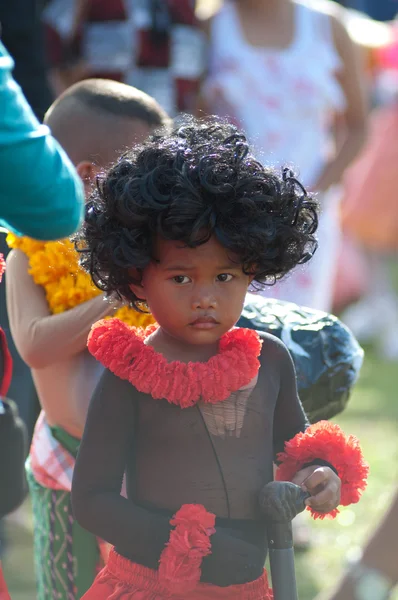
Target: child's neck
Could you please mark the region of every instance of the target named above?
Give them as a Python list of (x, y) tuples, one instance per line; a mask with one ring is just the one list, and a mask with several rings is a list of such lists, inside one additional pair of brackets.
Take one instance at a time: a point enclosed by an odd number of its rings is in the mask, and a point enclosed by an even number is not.
[(146, 343), (154, 348), (155, 351), (163, 355), (168, 362), (178, 361), (186, 363), (191, 362), (205, 362), (218, 353), (218, 341), (213, 344), (205, 345), (197, 345), (189, 344), (170, 335), (160, 327), (156, 331), (147, 338)]
[(241, 28), (245, 39), (251, 46), (261, 48), (270, 48), (276, 50), (284, 50), (292, 45), (295, 35), (295, 4), (290, 0), (243, 0), (238, 2), (237, 7)]

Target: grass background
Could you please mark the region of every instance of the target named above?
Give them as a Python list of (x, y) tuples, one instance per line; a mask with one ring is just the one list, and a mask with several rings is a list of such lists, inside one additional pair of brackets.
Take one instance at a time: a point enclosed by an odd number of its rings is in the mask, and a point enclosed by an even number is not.
[[(346, 560), (355, 556), (369, 533), (385, 512), (398, 479), (398, 364), (384, 362), (377, 358), (371, 348), (367, 350), (361, 376), (346, 410), (335, 419), (346, 431), (355, 434), (360, 438), (365, 455), (371, 467), (368, 489), (358, 505), (343, 509), (335, 521), (326, 520), (314, 522), (308, 519), (311, 528), (312, 546), (308, 553), (296, 555), (296, 563), (300, 600), (311, 600), (320, 591), (331, 585), (341, 573)], [(35, 598), (32, 543), (32, 528), (29, 503), (23, 507), (24, 522), (15, 518), (8, 522), (9, 547), (4, 560), (4, 571), (10, 590), (12, 600), (31, 600)], [(398, 600), (398, 590), (393, 599)]]

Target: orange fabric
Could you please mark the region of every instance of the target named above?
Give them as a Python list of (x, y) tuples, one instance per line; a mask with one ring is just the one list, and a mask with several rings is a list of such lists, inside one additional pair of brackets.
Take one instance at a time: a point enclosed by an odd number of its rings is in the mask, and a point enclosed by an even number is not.
[(225, 587), (225, 588), (203, 583), (199, 583), (194, 590), (183, 595), (176, 595), (159, 583), (158, 572), (136, 564), (121, 556), (112, 549), (110, 553), (108, 564), (100, 573), (91, 587), (82, 598), (82, 600), (207, 600), (273, 600), (273, 595), (268, 583), (267, 574), (265, 570), (260, 578), (253, 582)]
[(371, 129), (368, 143), (360, 157), (348, 170), (345, 177), (345, 196), (342, 206), (342, 225), (344, 231), (366, 247), (374, 250), (388, 252), (398, 250), (398, 200), (396, 188), (396, 171), (398, 163), (398, 105), (379, 109), (373, 113), (371, 121)]
[(8, 592), (7, 586), (4, 578), (2, 570), (1, 563), (0, 564), (0, 600), (11, 600), (11, 598)]

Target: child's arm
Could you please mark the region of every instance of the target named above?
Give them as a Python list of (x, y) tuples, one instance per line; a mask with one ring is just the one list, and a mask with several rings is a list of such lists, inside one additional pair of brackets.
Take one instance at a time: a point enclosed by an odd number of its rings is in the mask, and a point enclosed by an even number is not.
[[(120, 554), (154, 569), (158, 569), (160, 556), (168, 541), (172, 527), (167, 517), (140, 507), (120, 495), (121, 486), (128, 455), (131, 460), (136, 422), (135, 390), (129, 382), (120, 379), (109, 371), (105, 371), (90, 404), (86, 425), (74, 472), (72, 491), (73, 508), (75, 517), (84, 528), (114, 545)], [(255, 579), (261, 575), (264, 562), (263, 554), (254, 546), (236, 538), (217, 526), (216, 532), (210, 537), (212, 554), (204, 559), (202, 565), (202, 580), (219, 585), (226, 585), (230, 583), (242, 583)]]
[(274, 455), (275, 457), (284, 450), (285, 442), (293, 438), (297, 433), (305, 431), (310, 424), (305, 413), (298, 395), (296, 375), (294, 365), (291, 357), (287, 349), (283, 343), (275, 339), (273, 351), (273, 359), (275, 362), (275, 368), (280, 372), (280, 386), (274, 416), (273, 437)]
[[(298, 396), (296, 375), (292, 359), (286, 348), (280, 343), (279, 355), (280, 373), (280, 388), (274, 416), (274, 451), (276, 456), (285, 449), (285, 443), (293, 438), (298, 434), (305, 431), (310, 426)], [(302, 467), (298, 468), (292, 480), (295, 484), (304, 486), (312, 494), (307, 503), (320, 512), (325, 513), (336, 508), (340, 500), (340, 481), (332, 465), (317, 457), (312, 457)]]
[(337, 506), (341, 503), (345, 505), (358, 501), (362, 491), (365, 487), (368, 468), (365, 463), (357, 440), (351, 436), (346, 437), (338, 426), (325, 421), (310, 426), (307, 420), (297, 393), (296, 376), (292, 360), (286, 348), (281, 348), (279, 356), (280, 370), (280, 389), (274, 416), (274, 448), (277, 459), (281, 464), (276, 477), (292, 481), (308, 490), (312, 494), (307, 503), (315, 517), (321, 517), (327, 514), (335, 515)]
[(75, 518), (84, 528), (116, 546), (118, 551), (129, 558), (133, 555), (138, 560), (136, 553), (138, 549), (156, 565), (160, 552), (167, 542), (171, 528), (166, 518), (160, 515), (150, 513), (120, 495), (124, 472), (130, 447), (134, 440), (135, 416), (134, 389), (129, 382), (121, 380), (109, 371), (105, 371), (93, 396), (89, 409), (85, 428), (74, 471), (72, 490), (72, 501)]
[(29, 266), (29, 260), (21, 250), (12, 250), (7, 259), (7, 272), (6, 283), (7, 305), (11, 330), (15, 344), (23, 360), (32, 368), (43, 368), (66, 359), (82, 351), (86, 348), (88, 334), (93, 323), (114, 311), (114, 308), (105, 302), (102, 295), (61, 314), (54, 315), (50, 314), (43, 289), (34, 283), (28, 272)]

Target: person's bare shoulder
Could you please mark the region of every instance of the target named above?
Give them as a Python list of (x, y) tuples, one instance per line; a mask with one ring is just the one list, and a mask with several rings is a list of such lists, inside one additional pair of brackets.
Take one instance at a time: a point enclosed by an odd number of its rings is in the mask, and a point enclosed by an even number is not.
[(295, 3), (304, 5), (315, 12), (331, 16), (334, 18), (342, 18), (346, 11), (346, 9), (332, 0), (294, 0)]
[(330, 22), (335, 45), (340, 54), (342, 49), (344, 53), (344, 47), (351, 42), (346, 25), (348, 14), (348, 10), (331, 0), (295, 0), (297, 4), (301, 4), (306, 6), (311, 10), (328, 18)]

